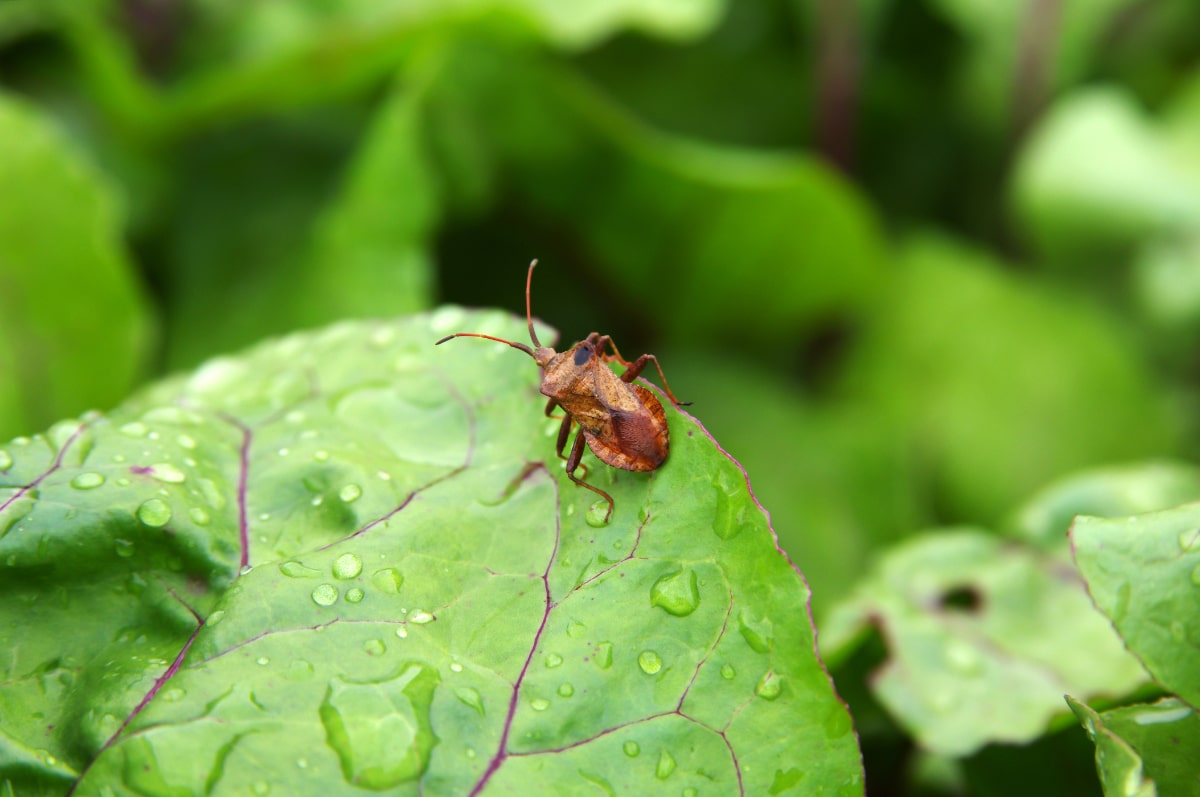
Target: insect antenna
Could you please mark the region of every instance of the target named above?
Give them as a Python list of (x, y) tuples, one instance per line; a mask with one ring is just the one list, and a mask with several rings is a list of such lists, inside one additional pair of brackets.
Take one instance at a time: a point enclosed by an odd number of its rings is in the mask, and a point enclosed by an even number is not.
[(480, 333), (459, 332), (447, 336), (437, 341), (434, 345), (439, 345), (446, 342), (451, 339), (459, 337), (473, 337), (482, 338), (503, 343), (520, 350), (533, 357), (533, 351), (528, 345)]
[(536, 335), (532, 321), (530, 293), (533, 270), (536, 267), (538, 260), (532, 260), (527, 274), (526, 297), (527, 321), (530, 338), (536, 348), (543, 348)]

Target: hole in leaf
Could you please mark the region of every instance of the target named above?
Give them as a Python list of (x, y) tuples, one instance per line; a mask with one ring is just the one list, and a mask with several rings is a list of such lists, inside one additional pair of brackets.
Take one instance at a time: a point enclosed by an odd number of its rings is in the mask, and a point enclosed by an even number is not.
[(982, 594), (973, 586), (959, 586), (947, 590), (942, 594), (939, 603), (942, 608), (952, 610), (964, 612), (975, 612), (979, 611), (983, 602)]

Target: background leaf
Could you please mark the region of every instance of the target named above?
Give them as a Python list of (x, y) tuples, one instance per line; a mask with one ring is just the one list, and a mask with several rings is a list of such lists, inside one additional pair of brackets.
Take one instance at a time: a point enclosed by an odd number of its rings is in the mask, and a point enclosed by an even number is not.
[(0, 179), (0, 435), (5, 438), (43, 426), (60, 417), (94, 407), (107, 407), (122, 399), (142, 373), (149, 345), (150, 321), (142, 293), (122, 240), (120, 215), (109, 186), (35, 108), (5, 93), (0, 96)]
[(1192, 708), (1175, 698), (1166, 698), (1151, 704), (1129, 706), (1098, 713), (1086, 705), (1068, 697), (1068, 702), (1096, 744), (1097, 766), (1106, 795), (1166, 796), (1192, 794), (1196, 791), (1195, 757), (1200, 748), (1200, 725)]

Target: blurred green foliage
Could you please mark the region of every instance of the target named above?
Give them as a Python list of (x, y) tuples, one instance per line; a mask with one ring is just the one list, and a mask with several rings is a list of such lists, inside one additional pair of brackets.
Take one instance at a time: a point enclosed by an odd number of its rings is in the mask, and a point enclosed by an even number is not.
[[(343, 318), (397, 315), (445, 301), (523, 311), (522, 276), (530, 258), (541, 258), (533, 310), (573, 340), (594, 329), (612, 334), (627, 356), (656, 351), (675, 390), (750, 473), (784, 546), (810, 579), (818, 621), (852, 589), (872, 557), (921, 529), (958, 523), (1010, 532), (1019, 506), (1044, 486), (1079, 469), (1189, 456), (1195, 451), (1200, 300), (1200, 10), (1192, 0), (885, 1), (549, 0), (242, 2), (235, 0), (0, 0), (0, 437), (31, 433), (68, 413), (111, 406), (140, 381), (273, 334)], [(940, 771), (930, 794), (973, 780), (915, 764), (908, 775)], [(1089, 499), (1054, 507), (1057, 518), (1086, 510)]]

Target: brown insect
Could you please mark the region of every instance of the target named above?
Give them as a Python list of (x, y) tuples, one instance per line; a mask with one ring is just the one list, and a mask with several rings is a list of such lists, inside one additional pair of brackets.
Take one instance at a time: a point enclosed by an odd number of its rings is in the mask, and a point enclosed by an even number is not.
[[(602, 496), (609, 503), (604, 522), (610, 519), (614, 506), (609, 493), (576, 477), (575, 472), (581, 466), (584, 441), (600, 460), (617, 468), (638, 472), (654, 471), (664, 463), (669, 453), (669, 438), (666, 416), (660, 401), (645, 387), (632, 383), (649, 362), (654, 362), (667, 395), (676, 406), (685, 406), (672, 394), (655, 355), (645, 354), (631, 362), (624, 359), (609, 336), (593, 332), (570, 348), (560, 353), (540, 344), (532, 323), (530, 292), (535, 260), (529, 266), (525, 296), (529, 334), (534, 347), (480, 333), (459, 332), (442, 338), (437, 345), (456, 337), (478, 337), (503, 343), (529, 354), (542, 369), (540, 392), (549, 398), (545, 411), (548, 418), (557, 406), (566, 412), (557, 439), (557, 455), (566, 460), (566, 474), (573, 482)], [(568, 455), (563, 454), (572, 426), (577, 423), (580, 428)], [(606, 365), (614, 361), (625, 367), (620, 377)]]

